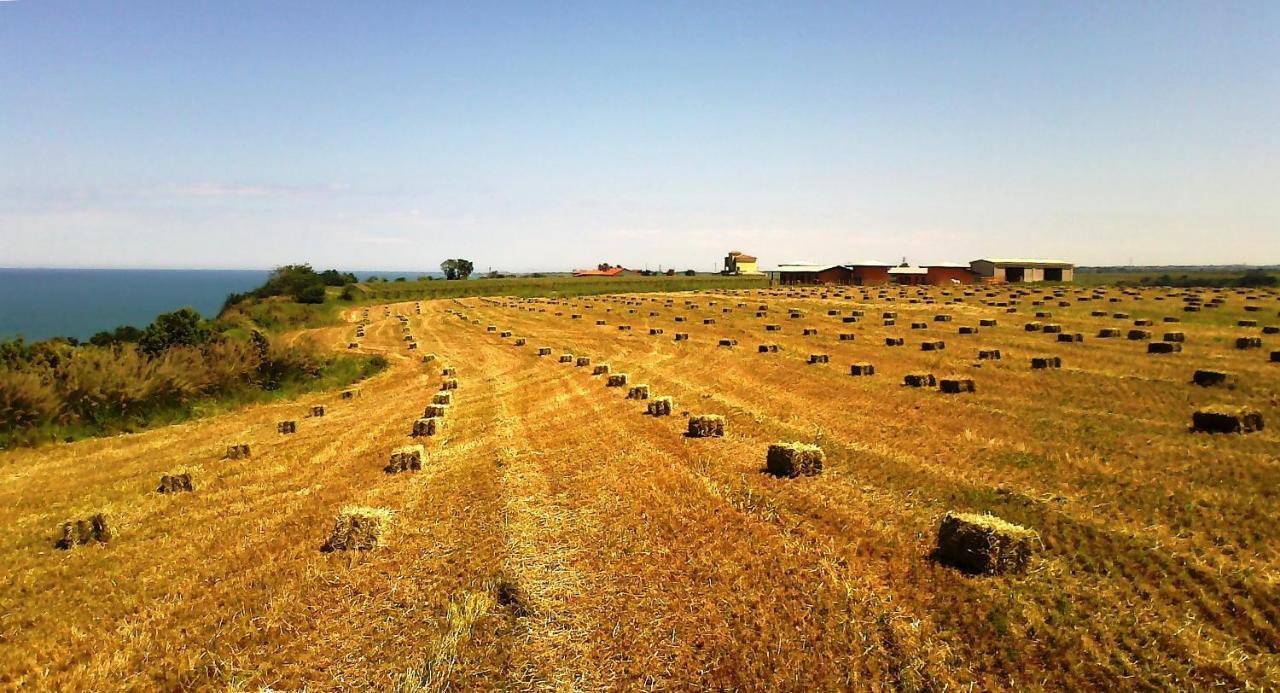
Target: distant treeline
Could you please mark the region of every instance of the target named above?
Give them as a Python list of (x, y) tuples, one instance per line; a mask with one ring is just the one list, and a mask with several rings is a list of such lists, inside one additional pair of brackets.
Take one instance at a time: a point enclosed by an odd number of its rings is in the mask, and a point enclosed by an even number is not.
[[(1175, 276), (1168, 273), (1153, 277), (1147, 276), (1137, 280), (1136, 284), (1143, 286), (1158, 286), (1183, 288), (1200, 287), (1212, 288), (1233, 287), (1255, 288), (1276, 286), (1280, 281), (1275, 275), (1259, 269), (1252, 269), (1236, 275), (1186, 274)], [(1121, 285), (1136, 283), (1120, 281)]]
[(248, 292), (231, 294), (227, 296), (222, 309), (224, 311), (251, 298), (260, 299), (279, 296), (285, 296), (296, 302), (306, 304), (322, 304), (326, 299), (327, 287), (345, 287), (340, 297), (344, 300), (352, 300), (354, 296), (353, 286), (359, 281), (353, 273), (344, 273), (333, 269), (317, 272), (308, 264), (294, 264), (280, 267), (273, 270), (264, 284), (258, 288)]

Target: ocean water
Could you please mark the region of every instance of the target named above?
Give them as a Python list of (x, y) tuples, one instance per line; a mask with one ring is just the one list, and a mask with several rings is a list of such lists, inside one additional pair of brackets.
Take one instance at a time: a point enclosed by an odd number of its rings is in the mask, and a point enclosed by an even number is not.
[[(269, 274), (269, 270), (125, 270), (103, 269), (0, 269), (0, 340), (9, 339), (21, 334), (29, 343), (59, 336), (87, 339), (97, 332), (123, 325), (146, 326), (159, 314), (190, 306), (207, 318), (215, 317), (228, 294), (248, 291), (261, 285)], [(411, 281), (420, 276), (441, 277), (440, 272), (355, 271), (361, 281), (374, 276), (389, 280), (403, 276)]]
[(159, 314), (185, 307), (194, 308), (206, 317), (215, 317), (228, 293), (247, 291), (262, 284), (269, 273), (265, 270), (96, 270), (74, 269), (0, 269), (0, 339), (9, 339), (21, 333), (29, 342), (60, 336), (86, 339), (98, 331), (109, 330), (121, 325), (146, 326)]

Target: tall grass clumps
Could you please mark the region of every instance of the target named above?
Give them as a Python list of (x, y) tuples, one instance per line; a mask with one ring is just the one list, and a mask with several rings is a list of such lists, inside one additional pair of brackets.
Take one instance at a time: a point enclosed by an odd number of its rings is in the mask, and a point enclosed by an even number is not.
[(1219, 433), (1249, 433), (1263, 430), (1264, 425), (1261, 413), (1246, 407), (1235, 407), (1219, 405), (1199, 409), (1193, 413), (1192, 430), (1196, 432)]
[(54, 544), (57, 549), (68, 550), (78, 545), (86, 545), (96, 543), (105, 544), (110, 542), (113, 537), (108, 515), (104, 513), (97, 513), (87, 518), (66, 522), (62, 525), (60, 537)]
[(211, 411), (322, 389), (344, 386), (380, 371), (387, 363), (381, 356), (337, 356), (303, 340), (290, 346), (274, 342), (260, 332), (252, 332), (248, 339), (237, 339), (214, 332), (191, 311), (180, 311), (183, 317), (161, 316), (148, 330), (153, 336), (137, 343), (85, 344), (75, 346), (59, 340), (29, 344), (19, 340), (0, 343), (0, 447), (132, 431), (177, 422)]
[(943, 517), (938, 530), (935, 557), (942, 562), (972, 574), (992, 574), (1019, 573), (1025, 570), (1039, 542), (1039, 535), (1034, 531), (990, 515), (948, 512)]
[(711, 414), (690, 416), (688, 423), (687, 435), (694, 438), (717, 437), (723, 437), (725, 429), (725, 420), (723, 416)]
[(775, 476), (792, 478), (822, 474), (826, 454), (819, 446), (796, 442), (786, 442), (769, 445), (766, 457), (766, 471)]
[(375, 549), (385, 544), (384, 536), (391, 520), (392, 514), (389, 509), (358, 506), (346, 506), (341, 509), (336, 519), (334, 528), (330, 536), (320, 550), (326, 552), (356, 550), (365, 551)]

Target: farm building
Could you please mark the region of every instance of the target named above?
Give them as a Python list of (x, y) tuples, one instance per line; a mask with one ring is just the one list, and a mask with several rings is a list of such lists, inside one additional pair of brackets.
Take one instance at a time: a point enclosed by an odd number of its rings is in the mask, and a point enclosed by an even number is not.
[(773, 273), (780, 284), (787, 285), (820, 284), (855, 285), (875, 285), (888, 283), (891, 264), (874, 261), (865, 261), (854, 263), (831, 265), (807, 264), (800, 263), (780, 265)]
[(573, 270), (573, 277), (615, 277), (627, 272), (621, 265), (607, 268), (587, 269)]
[(1017, 259), (988, 259), (973, 260), (970, 264), (972, 271), (985, 281), (996, 283), (1005, 283), (1055, 281), (1069, 282), (1073, 280), (1074, 264), (1068, 262), (1051, 260)]
[(939, 286), (959, 284), (972, 284), (979, 280), (975, 271), (966, 265), (954, 263), (937, 263), (922, 266), (927, 270), (925, 283)]
[(905, 285), (918, 285), (927, 283), (927, 277), (928, 271), (925, 267), (909, 266), (897, 266), (889, 269), (888, 273), (891, 280), (894, 284)]
[(758, 275), (762, 274), (758, 268), (758, 259), (735, 250), (728, 253), (724, 262), (724, 274), (739, 275)]

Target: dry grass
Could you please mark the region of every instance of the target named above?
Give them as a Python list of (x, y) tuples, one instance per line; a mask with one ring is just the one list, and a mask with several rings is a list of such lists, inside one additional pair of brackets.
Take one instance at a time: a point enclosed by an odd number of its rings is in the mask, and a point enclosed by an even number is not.
[[(426, 350), (465, 367), (446, 434), (431, 438), (431, 463), (412, 475), (383, 474), (387, 452), (401, 446), (443, 377), (402, 345), (397, 304), (368, 323), (361, 349), (387, 354), (391, 369), (363, 384), (358, 399), (332, 395), (260, 405), (154, 431), (0, 454), (0, 554), (7, 579), (0, 582), (0, 687), (16, 689), (622, 689), (943, 690), (1275, 688), (1280, 685), (1280, 611), (1274, 427), (1241, 435), (1196, 435), (1187, 426), (1195, 409), (1244, 406), (1274, 420), (1280, 374), (1265, 350), (1235, 348), (1246, 298), (1226, 290), (1221, 307), (1186, 314), (1178, 292), (1110, 290), (1096, 302), (1038, 291), (1020, 297), (1015, 313), (954, 290), (880, 298), (872, 287), (867, 296), (794, 292), (603, 297), (583, 300), (427, 302), (408, 322)], [(642, 416), (621, 393), (606, 398), (589, 368), (567, 369), (487, 333), (488, 323), (613, 364), (639, 382), (697, 412), (721, 412), (732, 435), (711, 441), (684, 438), (684, 419)], [(1021, 572), (975, 577), (931, 558), (941, 517), (948, 512), (997, 515), (1040, 539)], [(1151, 358), (1144, 343), (1112, 338), (1067, 344), (1021, 326), (1038, 309), (1071, 334), (1179, 315), (1184, 351)], [(377, 551), (319, 552), (345, 505), (393, 509), (396, 518)], [(825, 454), (821, 475), (791, 480), (763, 472), (768, 446), (781, 439), (819, 445)], [(64, 523), (110, 509), (111, 541), (55, 550)], [(901, 386), (905, 373), (963, 373), (981, 386), (959, 398)], [(942, 309), (960, 324), (982, 324), (982, 347), (1007, 357), (978, 361), (976, 343), (923, 352), (920, 341), (956, 337), (954, 324), (931, 320)], [(765, 324), (785, 322), (775, 354), (717, 348), (719, 338), (761, 341)], [(203, 465), (196, 494), (153, 494), (159, 476)], [(280, 437), (274, 426), (319, 401), (327, 413)], [(1199, 387), (1191, 382), (1197, 368), (1233, 374), (1233, 387)], [(334, 349), (346, 349), (351, 325), (311, 331)], [(217, 462), (232, 441), (253, 446), (252, 463)], [(1057, 349), (1064, 358), (1060, 369), (1031, 370), (1029, 359)], [(648, 331), (673, 326), (677, 311), (691, 339), (678, 343)], [(635, 308), (630, 332), (593, 326)], [(898, 318), (842, 322), (852, 309)], [(853, 363), (875, 363), (875, 377), (848, 377)], [(830, 355), (833, 368), (804, 365), (817, 348)], [(1265, 311), (1280, 309), (1276, 294), (1258, 294)], [(909, 348), (885, 347), (887, 337), (904, 338)]]

